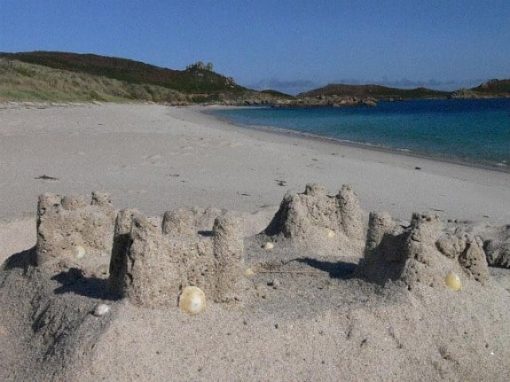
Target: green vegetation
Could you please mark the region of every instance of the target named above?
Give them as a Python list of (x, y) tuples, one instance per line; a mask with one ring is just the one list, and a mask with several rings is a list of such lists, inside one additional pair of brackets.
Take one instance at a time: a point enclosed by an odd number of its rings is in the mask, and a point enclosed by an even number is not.
[(260, 93), (275, 97), (285, 99), (292, 99), (296, 98), (291, 95), (278, 91), (270, 89), (268, 89), (260, 91)]
[(174, 90), (159, 86), (144, 84), (135, 84), (105, 77), (76, 72), (72, 72), (0, 58), (0, 100), (23, 101), (129, 101), (137, 100), (159, 102), (170, 102), (175, 103), (187, 101), (188, 97)]
[(373, 103), (378, 100), (401, 99), (506, 97), (510, 96), (510, 80), (492, 80), (471, 89), (464, 89), (454, 92), (439, 91), (425, 88), (401, 89), (375, 85), (356, 85), (334, 84), (302, 93), (296, 97), (270, 89), (258, 92), (237, 85), (233, 79), (214, 72), (212, 63), (196, 62), (187, 66), (186, 70), (173, 70), (126, 59), (88, 54), (37, 51), (20, 53), (0, 53), (0, 100), (27, 101), (61, 101), (65, 102), (80, 101), (147, 101), (177, 104), (196, 103), (216, 103), (232, 105), (271, 105), (283, 107), (329, 106), (334, 105), (342, 106), (359, 104), (363, 100)]
[(194, 70), (213, 71), (213, 65), (211, 62), (205, 63), (202, 62), (202, 61), (198, 61), (195, 63), (191, 64), (186, 67), (186, 70), (190, 71)]
[(476, 92), (484, 94), (506, 95), (506, 96), (510, 95), (510, 80), (499, 80), (495, 79), (486, 82), (482, 84), (477, 87), (470, 89)]
[(378, 99), (406, 99), (429, 98), (445, 98), (451, 93), (449, 92), (439, 91), (425, 88), (405, 89), (394, 88), (377, 85), (355, 85), (331, 84), (324, 87), (306, 92), (299, 95), (305, 97), (330, 96), (361, 97), (359, 98), (370, 97)]
[(231, 78), (223, 76), (212, 71), (213, 67), (211, 63), (206, 64), (199, 62), (191, 65), (185, 70), (174, 70), (155, 66), (136, 61), (120, 58), (102, 56), (91, 54), (81, 54), (61, 52), (49, 52), (37, 51), (35, 52), (11, 53), (4, 53), (0, 55), (6, 58), (32, 64), (41, 65), (57, 69), (100, 76), (127, 82), (131, 84), (143, 84), (154, 85), (175, 90), (184, 93), (205, 93), (209, 94), (222, 92), (239, 93), (247, 89), (236, 84)]

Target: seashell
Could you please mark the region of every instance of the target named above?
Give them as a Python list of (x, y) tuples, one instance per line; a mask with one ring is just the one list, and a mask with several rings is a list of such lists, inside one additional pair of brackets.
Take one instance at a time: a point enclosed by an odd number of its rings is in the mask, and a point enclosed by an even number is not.
[(110, 311), (110, 306), (106, 304), (98, 304), (95, 308), (93, 313), (95, 317), (100, 317), (106, 314)]
[(182, 312), (187, 313), (193, 315), (200, 313), (205, 310), (206, 304), (206, 298), (204, 292), (199, 288), (195, 286), (188, 286), (183, 289), (179, 298), (179, 307)]
[(266, 242), (263, 248), (266, 250), (272, 250), (274, 248), (274, 244), (271, 242)]
[(453, 291), (457, 291), (461, 290), (462, 287), (460, 278), (457, 274), (453, 272), (449, 272), (445, 278), (445, 282), (448, 287)]
[(328, 238), (334, 238), (336, 235), (335, 231), (334, 231), (330, 229), (329, 229), (327, 234)]
[(81, 246), (76, 246), (74, 249), (75, 255), (77, 259), (80, 259), (84, 257), (86, 253), (85, 249)]
[(246, 277), (250, 277), (255, 275), (255, 273), (251, 268), (247, 268), (244, 273), (244, 274)]

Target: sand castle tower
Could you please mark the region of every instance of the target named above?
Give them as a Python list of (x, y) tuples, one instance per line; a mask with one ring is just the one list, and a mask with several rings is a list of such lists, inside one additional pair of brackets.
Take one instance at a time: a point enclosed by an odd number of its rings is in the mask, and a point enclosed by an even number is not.
[(366, 245), (365, 254), (357, 270), (359, 276), (382, 285), (390, 281), (403, 282), (410, 290), (419, 285), (424, 285), (432, 287), (444, 287), (446, 278), (450, 274), (454, 274), (462, 281), (472, 281), (484, 284), (489, 277), (488, 266), (481, 243), (476, 238), (460, 229), (452, 231), (445, 230), (444, 226), (437, 216), (428, 214), (413, 214), (411, 223), (408, 227), (404, 227), (385, 213), (380, 214), (374, 212), (370, 214)]
[(363, 220), (363, 213), (360, 207), (358, 198), (350, 186), (344, 185), (336, 195), (329, 195), (325, 187), (315, 184), (307, 184), (304, 193), (294, 194), (287, 193), (284, 197), (279, 209), (269, 225), (264, 232), (267, 236), (290, 241), (293, 245), (313, 249), (316, 253), (327, 256), (361, 256), (364, 243), (365, 230)]
[(37, 211), (37, 235), (36, 256), (38, 265), (48, 265), (60, 262), (61, 264), (70, 263), (79, 263), (98, 256), (109, 256), (111, 248), (116, 211), (112, 205), (109, 195), (105, 193), (93, 192), (90, 202), (82, 196), (64, 196), (48, 193), (39, 196)]
[(181, 209), (165, 213), (161, 226), (152, 222), (135, 210), (125, 210), (119, 212), (116, 223), (110, 270), (110, 286), (113, 292), (127, 298), (134, 304), (152, 307), (170, 305), (174, 305), (181, 290), (187, 286), (196, 286), (203, 290), (208, 299), (218, 302), (232, 302), (241, 298), (243, 273), (243, 254), (244, 248), (241, 222), (236, 218), (228, 214), (216, 217), (211, 231), (202, 231), (197, 229), (200, 224), (200, 214), (195, 210)]

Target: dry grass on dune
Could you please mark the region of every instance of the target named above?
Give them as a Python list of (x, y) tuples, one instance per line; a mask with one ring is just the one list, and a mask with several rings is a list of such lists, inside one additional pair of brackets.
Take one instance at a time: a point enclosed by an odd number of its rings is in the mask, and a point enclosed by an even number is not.
[(140, 101), (167, 102), (177, 102), (186, 100), (185, 96), (174, 90), (154, 85), (138, 84), (132, 84), (122, 81), (105, 77), (49, 68), (42, 66), (4, 59), (0, 59), (0, 101)]

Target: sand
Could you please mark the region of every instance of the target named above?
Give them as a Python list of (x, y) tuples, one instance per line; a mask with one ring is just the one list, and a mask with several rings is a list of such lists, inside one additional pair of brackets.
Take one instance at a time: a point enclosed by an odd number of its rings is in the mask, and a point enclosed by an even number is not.
[[(0, 304), (0, 379), (5, 380), (96, 380), (169, 380), (227, 380), (505, 380), (510, 371), (507, 360), (510, 355), (510, 276), (506, 270), (495, 270), (487, 286), (478, 288), (471, 285), (457, 294), (447, 290), (431, 294), (427, 290), (412, 292), (391, 285), (384, 288), (351, 276), (358, 262), (354, 259), (337, 262), (314, 257), (314, 253), (298, 253), (290, 247), (268, 253), (265, 261), (277, 262), (279, 258), (308, 259), (279, 265), (281, 273), (259, 273), (249, 280), (255, 292), (242, 306), (230, 307), (211, 303), (204, 314), (190, 318), (175, 308), (150, 309), (110, 299), (102, 293), (102, 281), (94, 281), (99, 293), (85, 292), (74, 278), (46, 280), (38, 270), (25, 277), (26, 267), (17, 265), (23, 255), (10, 260), (9, 275), (0, 277)], [(145, 215), (160, 215), (166, 210), (188, 206), (225, 208), (240, 212), (245, 217), (245, 236), (255, 235), (269, 223), (286, 191), (301, 192), (307, 182), (323, 183), (332, 193), (349, 183), (359, 196), (364, 211), (388, 211), (396, 218), (409, 220), (413, 211), (436, 213), (443, 218), (503, 225), (510, 223), (510, 173), (506, 173), (234, 126), (203, 113), (206, 108), (174, 108), (155, 105), (66, 105), (47, 107), (10, 104), (0, 107), (0, 262), (35, 245), (35, 216), (37, 196), (44, 192), (89, 194), (94, 190), (110, 192), (116, 208), (138, 207)], [(35, 306), (48, 312), (37, 317), (45, 323), (40, 331), (29, 314)], [(90, 314), (101, 301), (113, 307), (103, 318)], [(75, 330), (56, 331), (50, 327), (59, 323), (80, 323)], [(46, 335), (59, 340), (49, 348)], [(250, 261), (258, 256), (253, 246)]]
[[(166, 209), (184, 206), (210, 206), (245, 211), (256, 211), (267, 206), (276, 208), (286, 190), (301, 191), (306, 183), (314, 182), (323, 184), (331, 190), (339, 189), (342, 184), (350, 184), (357, 192), (366, 210), (387, 210), (394, 216), (408, 220), (413, 211), (435, 210), (451, 218), (489, 221), (501, 224), (510, 222), (510, 174), (427, 160), (239, 128), (214, 119), (191, 108), (172, 108), (154, 105), (112, 105), (41, 108), (0, 109), (0, 220), (35, 215), (34, 202), (38, 194), (48, 191), (65, 194), (74, 193), (87, 194), (94, 190), (107, 190), (118, 207), (136, 207), (148, 214), (157, 214)], [(35, 179), (44, 175), (58, 179)]]

